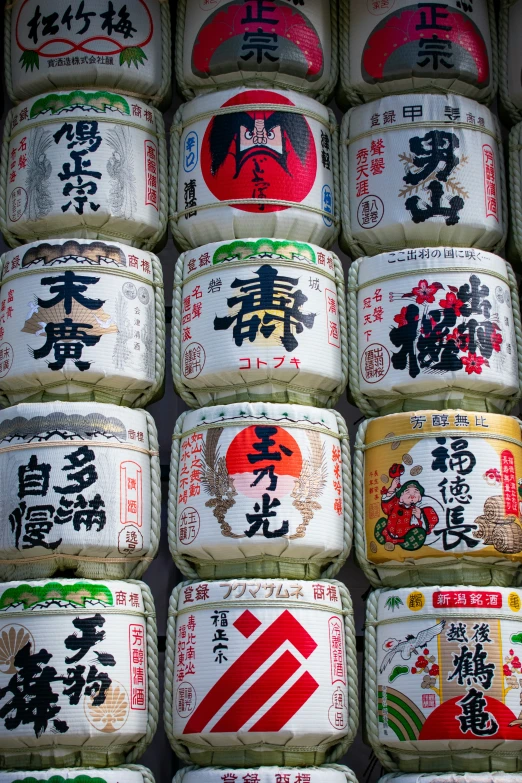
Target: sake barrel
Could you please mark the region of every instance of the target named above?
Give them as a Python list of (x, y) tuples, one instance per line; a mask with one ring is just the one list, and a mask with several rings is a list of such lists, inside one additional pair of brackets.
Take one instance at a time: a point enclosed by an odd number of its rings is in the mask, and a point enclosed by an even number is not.
[(516, 31), (522, 24), (522, 3), (517, 0), (502, 0), (499, 4), (499, 93), (502, 107), (507, 113), (513, 122), (519, 122), (522, 118), (522, 84), (520, 76), (522, 67), (522, 59), (516, 37)]
[(338, 129), (333, 112), (312, 99), (296, 92), (242, 87), (202, 96), (182, 106), (175, 116), (172, 128), (170, 191), (171, 230), (177, 245), (185, 251), (212, 241), (264, 236), (314, 243), (330, 248), (339, 233), (338, 142)]
[(10, 99), (15, 102), (58, 89), (93, 88), (97, 89), (116, 88), (137, 98), (157, 104), (163, 101), (169, 95), (171, 74), (171, 43), (169, 3), (162, 0), (127, 0), (124, 5), (93, 0), (72, 7), (67, 0), (56, 0), (51, 7), (45, 8), (35, 0), (24, 2), (16, 0), (6, 9), (5, 60), (6, 83)]
[(1, 662), (0, 667), (0, 762), (3, 768), (30, 769), (75, 766), (99, 767), (113, 766), (139, 758), (151, 741), (155, 731), (158, 717), (158, 669), (155, 613), (150, 589), (141, 581), (94, 582), (86, 580), (57, 579), (53, 581), (11, 582), (0, 586), (0, 611), (3, 616), (0, 631)]
[(94, 400), (142, 407), (162, 394), (165, 368), (165, 315), (161, 261), (153, 254), (117, 243), (71, 239), (59, 239), (51, 242), (35, 242), (4, 254), (0, 261), (0, 352), (4, 354), (0, 368), (0, 391), (8, 405), (23, 401), (76, 400)]
[(172, 366), (176, 390), (190, 407), (238, 401), (265, 401), (299, 403), (330, 407), (336, 403), (347, 384), (347, 343), (344, 274), (340, 260), (335, 254), (306, 243), (261, 238), (213, 243), (182, 254), (177, 261), (173, 297), (172, 342)]
[(351, 599), (345, 586), (335, 581), (310, 582), (282, 580), (247, 580), (241, 581), (187, 582), (176, 586), (170, 598), (165, 675), (165, 728), (172, 746), (181, 759), (207, 766), (212, 764), (236, 767), (283, 765), (304, 767), (338, 759), (344, 754), (356, 734), (358, 718), (356, 653)]
[(381, 98), (383, 94), (422, 92), (455, 93), (488, 103), (494, 98), (497, 87), (497, 36), (494, 1), (490, 0), (474, 0), (470, 2), (451, 0), (443, 4), (412, 3), (408, 0), (348, 0), (340, 3), (341, 57), (341, 83), (340, 96), (343, 101), (354, 104)]
[(0, 228), (6, 241), (11, 247), (28, 242), (53, 237), (73, 237), (120, 241), (138, 248), (153, 249), (164, 238), (167, 222), (166, 148), (162, 115), (155, 109), (135, 98), (105, 91), (75, 90), (71, 92), (51, 93), (25, 101), (10, 111), (6, 119), (0, 168)]
[(123, 765), (116, 768), (106, 768), (102, 770), (95, 768), (80, 769), (76, 768), (52, 768), (36, 772), (32, 770), (10, 770), (0, 772), (0, 783), (41, 783), (52, 780), (52, 783), (155, 783), (154, 778), (150, 770), (140, 765)]
[(338, 74), (337, 3), (329, 0), (319, 3), (314, 0), (300, 0), (292, 5), (285, 0), (275, 0), (269, 4), (255, 0), (224, 2), (217, 0), (195, 4), (187, 0), (180, 0), (177, 7), (176, 48), (176, 77), (186, 99), (190, 99), (199, 94), (241, 84), (294, 89), (327, 102), (336, 84)]
[(499, 122), (487, 108), (467, 98), (449, 94), (417, 94), (386, 97), (351, 110), (344, 116), (342, 128), (342, 213), (344, 246), (356, 257), (409, 247), (436, 246), (475, 247), (496, 252), (505, 242), (507, 215), (503, 156), (499, 153), (500, 129)]
[(69, 568), (78, 576), (98, 579), (140, 577), (155, 555), (158, 547), (160, 528), (161, 492), (157, 434), (154, 421), (149, 413), (105, 404), (52, 402), (43, 404), (21, 404), (0, 412), (0, 514), (4, 521), (0, 533), (0, 580), (45, 578)]
[(488, 413), (474, 413), (457, 410), (436, 411), (422, 410), (414, 413), (398, 413), (364, 422), (359, 429), (355, 444), (354, 497), (355, 539), (358, 562), (373, 585), (401, 586), (463, 583), (481, 585), (509, 585), (518, 583), (522, 552), (522, 439), (519, 419)]
[(263, 403), (236, 403), (183, 413), (176, 424), (173, 441), (169, 493), (169, 546), (177, 566), (186, 576), (212, 579), (249, 576), (300, 578), (332, 577), (339, 571), (350, 552), (352, 536), (351, 468), (347, 425), (339, 413), (304, 406)]
[(348, 308), (351, 393), (359, 408), (368, 415), (429, 407), (438, 408), (456, 407), (472, 410), (509, 412), (519, 398), (521, 385), (522, 334), (517, 283), (511, 266), (499, 257), (482, 250), (440, 247), (408, 249), (359, 259), (350, 266)]
[(440, 770), (479, 772), (502, 767), (505, 772), (517, 772), (521, 770), (520, 661), (522, 634), (522, 594), (519, 590), (501, 587), (431, 587), (376, 590), (368, 597), (365, 645), (365, 709), (367, 738), (384, 767), (410, 773)]
[(279, 783), (347, 783), (358, 783), (353, 771), (344, 766), (335, 764), (326, 764), (319, 767), (310, 767), (298, 769), (291, 767), (256, 767), (239, 769), (218, 767), (192, 768), (182, 767), (173, 778), (173, 783), (237, 783)]

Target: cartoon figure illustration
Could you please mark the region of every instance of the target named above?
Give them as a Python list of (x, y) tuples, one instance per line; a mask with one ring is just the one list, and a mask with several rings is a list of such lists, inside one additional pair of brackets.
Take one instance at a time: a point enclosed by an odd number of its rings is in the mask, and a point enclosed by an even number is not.
[(376, 524), (374, 534), (377, 541), (384, 546), (386, 550), (393, 551), (396, 545), (408, 551), (413, 551), (422, 547), (428, 534), (432, 532), (439, 520), (438, 514), (432, 507), (428, 506), (419, 507), (426, 491), (416, 479), (409, 479), (401, 486), (400, 479), (405, 470), (403, 465), (393, 464), (389, 472), (392, 482), (389, 488), (382, 487), (381, 507), (385, 517), (378, 520)]
[(403, 660), (409, 660), (413, 654), (417, 655), (432, 639), (441, 634), (447, 621), (443, 620), (437, 624), (426, 629), (421, 630), (416, 636), (411, 635), (407, 635), (405, 640), (397, 640), (392, 638), (385, 641), (382, 647), (386, 652), (380, 667), (381, 674), (391, 662), (397, 653), (400, 653)]

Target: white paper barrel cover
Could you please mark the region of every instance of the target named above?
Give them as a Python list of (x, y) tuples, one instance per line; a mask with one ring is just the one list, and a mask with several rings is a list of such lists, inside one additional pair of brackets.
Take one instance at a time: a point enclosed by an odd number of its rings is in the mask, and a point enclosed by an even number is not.
[(0, 759), (3, 769), (37, 770), (52, 767), (110, 767), (139, 758), (154, 737), (158, 716), (158, 661), (154, 605), (149, 587), (140, 581), (99, 581), (56, 579), (52, 581), (10, 582), (0, 586)]
[(507, 219), (505, 177), (499, 122), (488, 108), (468, 98), (447, 93), (388, 96), (350, 110), (344, 117), (341, 131), (342, 217), (342, 244), (355, 257), (410, 247), (437, 246), (473, 247), (497, 252), (505, 242)]
[(67, 0), (55, 0), (51, 7), (45, 8), (35, 0), (16, 0), (6, 9), (5, 60), (6, 83), (10, 99), (15, 102), (58, 89), (99, 88), (114, 88), (156, 105), (164, 101), (170, 92), (171, 72), (171, 37), (169, 3), (162, 0), (127, 0), (123, 7), (97, 0), (88, 0), (74, 9)]
[(117, 243), (76, 239), (59, 239), (45, 242), (35, 242), (7, 252), (0, 259), (0, 397), (6, 405), (24, 401), (89, 400), (142, 407), (160, 396), (163, 389), (165, 365), (165, 319), (162, 269), (160, 260), (151, 253)]
[(153, 250), (164, 238), (167, 226), (167, 164), (163, 118), (158, 110), (132, 97), (106, 91), (74, 90), (70, 92), (56, 92), (30, 99), (11, 109), (6, 119), (0, 168), (0, 227), (6, 241), (12, 247), (28, 242), (56, 237), (74, 237), (120, 241), (135, 247)]
[(420, 410), (413, 413), (398, 413), (364, 422), (359, 429), (355, 443), (354, 496), (355, 541), (358, 562), (373, 585), (399, 586), (465, 583), (479, 585), (504, 585), (518, 584), (522, 553), (522, 439), (519, 420), (514, 417), (457, 410)]
[(403, 0), (344, 0), (340, 5), (341, 99), (352, 104), (379, 99), (383, 94), (423, 92), (455, 93), (488, 103), (494, 98), (497, 88), (497, 35), (494, 0), (472, 0), (468, 2), (449, 0), (443, 4), (428, 4)]
[(180, 758), (197, 764), (239, 767), (281, 765), (303, 767), (335, 761), (345, 753), (356, 734), (358, 718), (357, 675), (352, 603), (346, 587), (335, 581), (246, 580), (181, 583), (175, 588), (170, 599), (165, 674), (165, 728), (172, 746)]
[(181, 106), (175, 116), (171, 131), (170, 222), (175, 241), (184, 251), (212, 241), (264, 236), (313, 243), (330, 248), (339, 233), (338, 127), (333, 112), (310, 97), (288, 90), (241, 87), (201, 96)]
[(0, 772), (0, 783), (52, 783), (155, 783), (154, 777), (148, 768), (135, 764), (131, 764), (112, 768), (51, 768), (44, 770), (27, 770), (13, 769)]
[(336, 84), (338, 73), (337, 1), (332, 0), (304, 0), (291, 4), (284, 0), (273, 0), (268, 4), (252, 0), (217, 0), (195, 3), (190, 0), (180, 0), (177, 7), (176, 70), (177, 82), (187, 100), (196, 95), (243, 84), (294, 89), (326, 102)]
[(344, 272), (339, 258), (333, 253), (307, 243), (264, 238), (213, 243), (182, 254), (177, 261), (173, 297), (172, 342), (172, 368), (176, 390), (190, 407), (238, 401), (261, 401), (284, 402), (332, 407), (346, 388), (348, 365)]
[(249, 768), (215, 767), (198, 768), (194, 767), (184, 767), (179, 770), (174, 777), (172, 783), (358, 783), (353, 771), (343, 765), (333, 764), (326, 764), (319, 767), (307, 767), (303, 768), (272, 766), (253, 767)]
[(213, 579), (246, 576), (305, 578), (333, 577), (339, 570), (350, 553), (352, 534), (351, 468), (347, 424), (339, 413), (303, 406), (262, 403), (237, 403), (183, 413), (177, 422), (173, 440), (169, 495), (169, 546), (178, 568), (187, 576)]
[(365, 643), (365, 709), (367, 738), (384, 768), (410, 773), (449, 770), (461, 772), (487, 772), (501, 768), (506, 772), (521, 772), (522, 725), (520, 693), (522, 642), (522, 591), (503, 587), (434, 586), (419, 588), (381, 589), (370, 593), (367, 605)]
[(0, 535), (0, 580), (47, 578), (61, 570), (70, 569), (78, 576), (96, 579), (140, 577), (157, 553), (160, 529), (161, 489), (156, 425), (148, 412), (104, 404), (48, 402), (43, 404), (21, 404), (0, 412), (0, 514), (4, 521)]
[(350, 266), (348, 290), (350, 389), (357, 406), (368, 416), (422, 408), (458, 408), (505, 413), (510, 411), (520, 397), (522, 365), (522, 332), (517, 284), (513, 269), (499, 256), (477, 249), (440, 247), (407, 249), (358, 259)]

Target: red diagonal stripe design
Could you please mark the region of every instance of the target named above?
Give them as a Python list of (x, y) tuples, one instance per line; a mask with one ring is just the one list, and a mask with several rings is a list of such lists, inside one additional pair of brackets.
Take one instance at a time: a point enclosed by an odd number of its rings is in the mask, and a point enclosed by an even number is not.
[(211, 732), (231, 732), (238, 731), (279, 689), (300, 667), (300, 662), (289, 651), (285, 651), (278, 659), (232, 706), (223, 716), (213, 728)]
[(306, 671), (277, 702), (249, 730), (249, 732), (275, 732), (280, 731), (312, 695), (319, 686), (312, 676)]
[(316, 650), (317, 644), (307, 631), (292, 615), (289, 611), (285, 610), (243, 653), (228, 669), (209, 691), (186, 724), (183, 734), (200, 733), (209, 722), (224, 705), (262, 664), (270, 658), (285, 641), (290, 641), (306, 659)]

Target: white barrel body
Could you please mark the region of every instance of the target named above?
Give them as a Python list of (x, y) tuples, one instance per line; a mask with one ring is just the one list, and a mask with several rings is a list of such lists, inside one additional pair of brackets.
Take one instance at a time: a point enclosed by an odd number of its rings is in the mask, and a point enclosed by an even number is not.
[(350, 461), (346, 425), (338, 413), (301, 406), (258, 403), (236, 404), (202, 409), (183, 414), (176, 426), (172, 453), (169, 526), (171, 551), (180, 568), (189, 576), (194, 576), (192, 565), (201, 578), (252, 576), (272, 576), (316, 578), (329, 566), (327, 576), (334, 576), (348, 556), (352, 534)]
[(338, 180), (338, 130), (333, 113), (313, 99), (292, 91), (242, 87), (202, 96), (182, 106), (175, 117), (172, 132), (172, 149), (170, 182), (171, 204), (171, 227), (176, 243), (185, 250), (216, 240), (266, 236), (313, 243), (330, 248), (338, 234), (339, 224), (337, 212)]
[(264, 761), (269, 764), (310, 765), (343, 755), (353, 738), (357, 720), (355, 650), (350, 599), (345, 587), (337, 582), (236, 580), (220, 582), (184, 583), (176, 588), (171, 600), (167, 645), (166, 720), (167, 732), (177, 753), (202, 765), (212, 764), (238, 766)]
[(131, 765), (101, 769), (97, 768), (52, 768), (37, 771), (16, 769), (0, 772), (0, 783), (33, 783), (37, 781), (52, 781), (52, 783), (154, 783), (154, 779), (150, 770), (140, 765)]
[(14, 2), (6, 12), (6, 41), (5, 58), (6, 78), (9, 94), (14, 102), (58, 89), (98, 88), (118, 89), (152, 103), (161, 102), (169, 92), (171, 72), (169, 4), (160, 0), (127, 0), (121, 14), (120, 9), (97, 0), (72, 9), (67, 0), (55, 0), (50, 14), (35, 0)]
[(309, 0), (290, 5), (284, 0), (275, 0), (268, 5), (259, 6), (255, 0), (245, 2), (216, 0), (209, 2), (192, 3), (188, 0), (180, 0), (177, 12), (177, 39), (176, 76), (187, 100), (195, 95), (243, 84), (258, 86), (262, 85), (297, 90), (324, 101), (328, 98), (336, 82), (338, 70), (337, 21), (337, 3), (328, 1), (319, 3)]
[(21, 404), (0, 412), (0, 514), (5, 521), (0, 534), (0, 579), (48, 577), (65, 568), (73, 569), (77, 575), (92, 578), (119, 578), (141, 575), (155, 555), (158, 544), (160, 520), (160, 484), (157, 433), (152, 417), (144, 411), (103, 404), (50, 402), (43, 404)]
[(53, 242), (37, 242), (5, 253), (0, 261), (0, 352), (3, 356), (0, 371), (0, 392), (10, 405), (25, 401), (44, 401), (60, 399), (91, 399), (135, 406), (145, 406), (161, 391), (164, 377), (164, 301), (161, 262), (153, 254), (117, 243), (59, 239)]
[(118, 241), (140, 248), (153, 249), (163, 239), (167, 223), (166, 154), (163, 119), (159, 111), (137, 99), (114, 93), (76, 90), (48, 94), (25, 101), (11, 110), (7, 117), (3, 140), (0, 189), (5, 206), (0, 211), (0, 226), (6, 240), (11, 246), (52, 237), (77, 237)]
[(0, 611), (2, 615), (0, 630), (0, 699), (2, 714), (0, 721), (0, 758), (4, 767), (46, 768), (61, 762), (89, 766), (110, 766), (122, 763), (136, 744), (141, 750), (155, 720), (149, 710), (150, 690), (157, 687), (157, 661), (154, 654), (149, 658), (151, 596), (148, 588), (140, 582), (99, 582), (56, 579), (51, 582), (10, 582), (0, 587)]
[(504, 165), (500, 146), (500, 129), (497, 118), (485, 107), (467, 98), (450, 94), (416, 94), (385, 97), (371, 103), (351, 109), (344, 118), (342, 131), (343, 215), (343, 241), (353, 255), (375, 255), (381, 252), (409, 247), (438, 246), (473, 247), (494, 251), (504, 245), (507, 222)]
[(177, 263), (174, 295), (173, 344), (173, 374), (177, 390), (191, 407), (244, 400), (300, 403), (332, 407), (344, 390), (347, 377), (347, 343), (343, 269), (336, 254), (306, 243), (262, 238), (213, 243), (182, 254)]
[(378, 590), (370, 596), (367, 612), (366, 655), (366, 707), (368, 739), (382, 763), (405, 772), (429, 772), (435, 767), (458, 771), (488, 772), (502, 765), (507, 772), (520, 772), (520, 657), (522, 592), (508, 588), (438, 587), (433, 587)]
[(181, 768), (173, 779), (173, 783), (224, 783), (225, 775), (231, 783), (241, 780), (245, 783), (302, 783), (325, 783), (357, 783), (354, 773), (346, 767), (339, 765), (325, 765), (318, 767), (307, 767), (296, 769), (292, 767), (268, 766), (245, 768), (209, 767), (201, 768)]
[(359, 259), (350, 268), (348, 315), (351, 335), (352, 368), (358, 367), (350, 380), (352, 394), (364, 411), (371, 415), (431, 407), (508, 412), (515, 403), (520, 389), (520, 348), (518, 343), (521, 333), (518, 293), (513, 270), (503, 259), (486, 251), (443, 247), (409, 249)]
[(490, 413), (475, 413), (458, 410), (422, 410), (394, 414), (374, 419), (361, 425), (356, 440), (355, 474), (364, 476), (363, 486), (356, 485), (354, 499), (357, 558), (372, 584), (394, 586), (466, 583), (509, 585), (518, 583), (518, 571), (522, 562), (522, 440), (519, 419)]
[[(476, 0), (472, 3), (463, 3), (458, 0), (450, 0), (442, 6), (426, 6), (406, 0), (375, 2), (363, 0), (348, 0), (340, 5), (341, 53), (341, 95), (351, 103), (379, 99), (384, 94), (414, 92), (444, 92), (449, 91), (488, 103), (495, 95), (497, 84), (497, 47), (494, 3), (490, 0)], [(348, 37), (344, 38), (344, 31), (348, 31)]]

